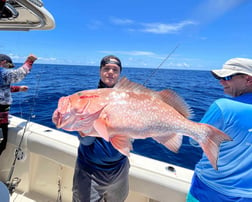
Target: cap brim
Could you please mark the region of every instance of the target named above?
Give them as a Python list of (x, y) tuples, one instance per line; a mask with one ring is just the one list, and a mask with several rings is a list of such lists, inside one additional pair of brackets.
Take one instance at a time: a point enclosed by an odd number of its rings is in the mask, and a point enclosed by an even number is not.
[(239, 71), (232, 70), (228, 70), (223, 69), (219, 70), (213, 70), (211, 71), (213, 75), (217, 78), (220, 78), (233, 75), (234, 74), (239, 73)]

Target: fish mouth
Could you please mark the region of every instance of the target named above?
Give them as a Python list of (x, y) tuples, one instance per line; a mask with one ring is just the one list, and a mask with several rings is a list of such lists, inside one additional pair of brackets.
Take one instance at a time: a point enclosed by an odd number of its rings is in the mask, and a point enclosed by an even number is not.
[(66, 113), (67, 115), (67, 111), (69, 107), (69, 98), (67, 97), (61, 97), (58, 102), (58, 107), (54, 112), (52, 118), (52, 122), (57, 126), (55, 127), (60, 128), (65, 125), (64, 124), (66, 120), (64, 117)]
[(53, 119), (52, 120), (54, 124), (55, 124), (57, 128), (63, 128), (68, 125), (72, 123), (72, 121), (70, 113), (65, 113), (63, 114), (57, 110), (56, 109), (53, 115)]
[(63, 128), (67, 126), (68, 126), (74, 122), (74, 117), (75, 111), (74, 113), (72, 109), (71, 111), (71, 106), (72, 106), (70, 98), (68, 96), (66, 97), (61, 97), (58, 103), (58, 107), (54, 112), (52, 118), (53, 123), (55, 124), (57, 128)]
[(85, 133), (89, 133), (92, 129), (93, 124), (94, 122), (99, 116), (104, 107), (103, 107), (94, 113), (90, 114), (88, 111), (88, 108), (90, 104), (90, 100), (83, 106), (80, 109), (72, 107), (71, 99), (68, 97), (62, 97), (60, 101), (59, 100), (58, 108), (54, 111), (52, 119), (53, 123), (55, 124), (57, 128), (61, 128), (68, 131), (84, 131)]
[(61, 118), (60, 120), (60, 114), (57, 109), (56, 109), (53, 114), (52, 121), (56, 126), (58, 129), (60, 125), (61, 120), (60, 122)]
[(57, 110), (56, 110), (53, 115), (53, 121), (57, 128), (61, 128), (68, 131), (81, 131), (84, 133), (89, 133), (92, 131), (93, 127), (93, 123), (98, 117), (100, 113), (100, 111), (99, 111), (94, 114), (88, 114), (90, 113), (84, 114), (79, 114), (75, 112), (77, 111), (72, 111), (63, 114)]

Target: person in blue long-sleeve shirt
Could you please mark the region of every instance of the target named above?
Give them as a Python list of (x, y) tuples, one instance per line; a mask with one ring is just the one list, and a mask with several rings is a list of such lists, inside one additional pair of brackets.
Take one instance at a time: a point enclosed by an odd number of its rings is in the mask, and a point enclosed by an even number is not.
[(221, 130), (231, 137), (232, 141), (222, 143), (220, 147), (219, 158), (217, 162), (218, 170), (215, 170), (211, 165), (205, 154), (202, 157), (195, 167), (195, 172), (192, 181), (191, 187), (187, 197), (187, 202), (251, 202), (252, 200), (252, 60), (245, 58), (234, 58), (227, 61), (220, 70), (212, 70), (213, 76), (220, 81), (220, 83), (223, 87), (225, 94), (229, 95), (230, 97), (218, 99), (212, 104), (200, 122), (210, 124)]

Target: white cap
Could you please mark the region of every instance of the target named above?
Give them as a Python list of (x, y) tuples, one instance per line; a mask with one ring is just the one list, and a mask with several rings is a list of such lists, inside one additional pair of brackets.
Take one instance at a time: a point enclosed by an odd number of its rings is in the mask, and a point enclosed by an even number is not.
[(229, 60), (223, 65), (222, 69), (217, 70), (213, 70), (211, 71), (214, 76), (219, 78), (233, 75), (239, 73), (246, 74), (252, 76), (252, 59), (244, 58), (233, 58)]

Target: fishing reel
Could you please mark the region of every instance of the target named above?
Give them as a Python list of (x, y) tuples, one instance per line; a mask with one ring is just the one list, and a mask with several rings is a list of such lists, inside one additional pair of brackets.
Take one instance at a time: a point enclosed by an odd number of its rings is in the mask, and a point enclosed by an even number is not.
[(8, 181), (4, 184), (6, 185), (8, 189), (10, 194), (12, 195), (14, 192), (16, 188), (21, 181), (21, 179), (17, 177), (14, 178), (10, 181)]
[(10, 171), (8, 179), (6, 183), (4, 184), (6, 185), (8, 189), (10, 194), (12, 195), (14, 192), (16, 188), (19, 184), (21, 181), (21, 179), (17, 177), (15, 177), (11, 180), (13, 172), (14, 172), (15, 164), (16, 160), (24, 160), (25, 158), (25, 154), (23, 150), (19, 147), (20, 148), (15, 149), (15, 154), (14, 152), (15, 158), (15, 159)]
[(26, 158), (25, 152), (20, 148), (16, 148), (15, 150), (15, 154), (14, 154), (16, 158), (16, 160), (20, 161), (24, 161)]

